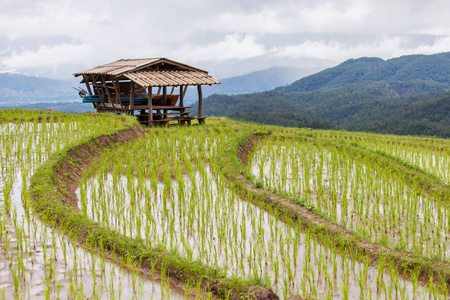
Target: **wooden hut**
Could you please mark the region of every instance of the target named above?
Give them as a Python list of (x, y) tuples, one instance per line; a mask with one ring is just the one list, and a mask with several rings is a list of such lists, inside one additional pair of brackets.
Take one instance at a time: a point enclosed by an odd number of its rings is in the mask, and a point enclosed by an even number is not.
[[(164, 58), (150, 58), (146, 59), (123, 59), (80, 72), (74, 74), (75, 77), (82, 76), (82, 81), (86, 86), (87, 91), (80, 93), (84, 102), (93, 104), (98, 112), (109, 112), (133, 115), (137, 115), (141, 123), (151, 126), (160, 123), (176, 122), (180, 124), (190, 124), (192, 119), (198, 119), (199, 123), (204, 123), (205, 117), (202, 116), (202, 85), (220, 84), (218, 80), (209, 75), (207, 71)], [(184, 98), (188, 86), (196, 86), (198, 93), (198, 117), (192, 117), (186, 110), (189, 106), (184, 106)]]

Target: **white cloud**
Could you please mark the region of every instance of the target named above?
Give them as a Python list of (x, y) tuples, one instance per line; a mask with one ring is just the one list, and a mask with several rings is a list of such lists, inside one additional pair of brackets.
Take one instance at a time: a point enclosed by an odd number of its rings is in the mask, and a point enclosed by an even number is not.
[(427, 54), (431, 54), (443, 52), (449, 52), (450, 50), (450, 36), (447, 36), (443, 37), (437, 38), (433, 45), (421, 45), (415, 49), (411, 49), (409, 50), (409, 54), (420, 53)]
[(0, 65), (4, 68), (9, 70), (32, 69), (49, 68), (47, 67), (54, 68), (59, 66), (57, 65), (75, 64), (84, 58), (95, 54), (95, 50), (91, 47), (86, 45), (59, 44), (61, 45), (49, 46), (42, 46), (36, 51), (27, 50), (19, 51), (15, 51), (9, 56), (0, 58)]
[(278, 49), (277, 56), (296, 58), (308, 56), (339, 61), (343, 61), (352, 58), (357, 58), (361, 56), (378, 57), (386, 59), (403, 55), (412, 54), (432, 54), (440, 52), (445, 52), (450, 50), (450, 37), (443, 37), (439, 38), (432, 44), (426, 44), (420, 45), (410, 48), (405, 48), (405, 38), (398, 36), (392, 36), (379, 39), (369, 42), (360, 43), (355, 45), (346, 44), (335, 40), (330, 42), (320, 41), (307, 41), (296, 45), (292, 45)]
[[(120, 1), (92, 0), (2, 0), (2, 9), (0, 13), (0, 70), (32, 71), (57, 77), (59, 66), (66, 65), (64, 76), (72, 63), (76, 68), (73, 72), (120, 58), (164, 56), (189, 63), (209, 61), (213, 63), (236, 59), (242, 60), (258, 57), (313, 57), (337, 61), (364, 56), (379, 56), (385, 58), (414, 53), (426, 54), (449, 51), (450, 19), (447, 15), (450, 5), (448, 0), (280, 0), (235, 0), (219, 1), (197, 0), (188, 1), (176, 0), (159, 1), (137, 0)], [(414, 43), (414, 46), (405, 47), (405, 36), (424, 33), (439, 36), (434, 43)], [(263, 41), (263, 36), (273, 35), (294, 34), (289, 46)], [(215, 37), (212, 41), (193, 38), (206, 30)], [(296, 34), (313, 35), (316, 37), (295, 38)]]
[(265, 46), (257, 42), (256, 36), (252, 35), (245, 35), (233, 34), (231, 35), (226, 35), (224, 39), (218, 42), (202, 46), (189, 44), (179, 49), (171, 52), (175, 55), (174, 56), (182, 58), (191, 62), (205, 61), (214, 60), (221, 61), (229, 59), (244, 59), (264, 55), (268, 53), (268, 51)]

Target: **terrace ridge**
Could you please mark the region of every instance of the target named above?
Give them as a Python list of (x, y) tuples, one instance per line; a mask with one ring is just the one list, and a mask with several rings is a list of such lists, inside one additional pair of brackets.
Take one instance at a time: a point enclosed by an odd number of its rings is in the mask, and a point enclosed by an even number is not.
[[(332, 243), (342, 250), (349, 249), (353, 249), (362, 254), (369, 255), (371, 263), (374, 264), (384, 259), (393, 262), (398, 269), (408, 276), (418, 268), (421, 270), (418, 280), (427, 285), (432, 279), (437, 284), (443, 275), (448, 288), (450, 285), (450, 263), (444, 261), (431, 259), (414, 254), (410, 252), (392, 249), (377, 243), (372, 243), (360, 237), (355, 233), (339, 224), (333, 222), (309, 209), (291, 201), (289, 198), (269, 190), (262, 189), (255, 184), (242, 171), (231, 174), (225, 174), (242, 189), (241, 196), (248, 201), (253, 202), (258, 198), (277, 210), (283, 219), (283, 214), (297, 222), (301, 222), (302, 229), (319, 233), (320, 232), (324, 233), (332, 239)], [(264, 138), (270, 134), (264, 136), (251, 134), (245, 138), (239, 143), (235, 153), (242, 166), (246, 166), (249, 155)], [(300, 137), (282, 137), (295, 139)], [(252, 196), (253, 200), (248, 199), (249, 194)], [(358, 149), (364, 151), (369, 151), (365, 149)], [(434, 181), (434, 177), (429, 179)]]

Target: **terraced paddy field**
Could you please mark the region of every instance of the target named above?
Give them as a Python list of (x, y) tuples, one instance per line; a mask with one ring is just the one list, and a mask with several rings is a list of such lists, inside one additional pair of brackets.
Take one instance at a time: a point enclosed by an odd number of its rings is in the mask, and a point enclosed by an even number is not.
[(446, 299), (450, 285), (449, 244), (449, 184), (450, 144), (449, 140), (272, 127), (236, 122), (226, 119), (209, 119), (204, 126), (141, 128), (133, 118), (102, 114), (74, 115), (35, 111), (0, 111), (1, 156), (1, 251), (0, 296), (30, 299), (41, 298), (112, 298), (284, 299), (300, 297), (311, 299)]

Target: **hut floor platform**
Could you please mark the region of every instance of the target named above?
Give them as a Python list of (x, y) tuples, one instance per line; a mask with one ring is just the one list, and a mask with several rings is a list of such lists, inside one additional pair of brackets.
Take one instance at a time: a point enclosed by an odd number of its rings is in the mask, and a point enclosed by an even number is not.
[(131, 109), (129, 105), (107, 103), (97, 105), (97, 112), (108, 112), (120, 114), (135, 115), (137, 116), (140, 123), (147, 126), (172, 124), (187, 125), (191, 125), (192, 120), (197, 120), (199, 124), (204, 124), (206, 117), (195, 117), (189, 116), (190, 112), (186, 112), (186, 109), (191, 108), (188, 106), (154, 105), (151, 107), (152, 115), (151, 121), (149, 117), (149, 105), (134, 105)]

